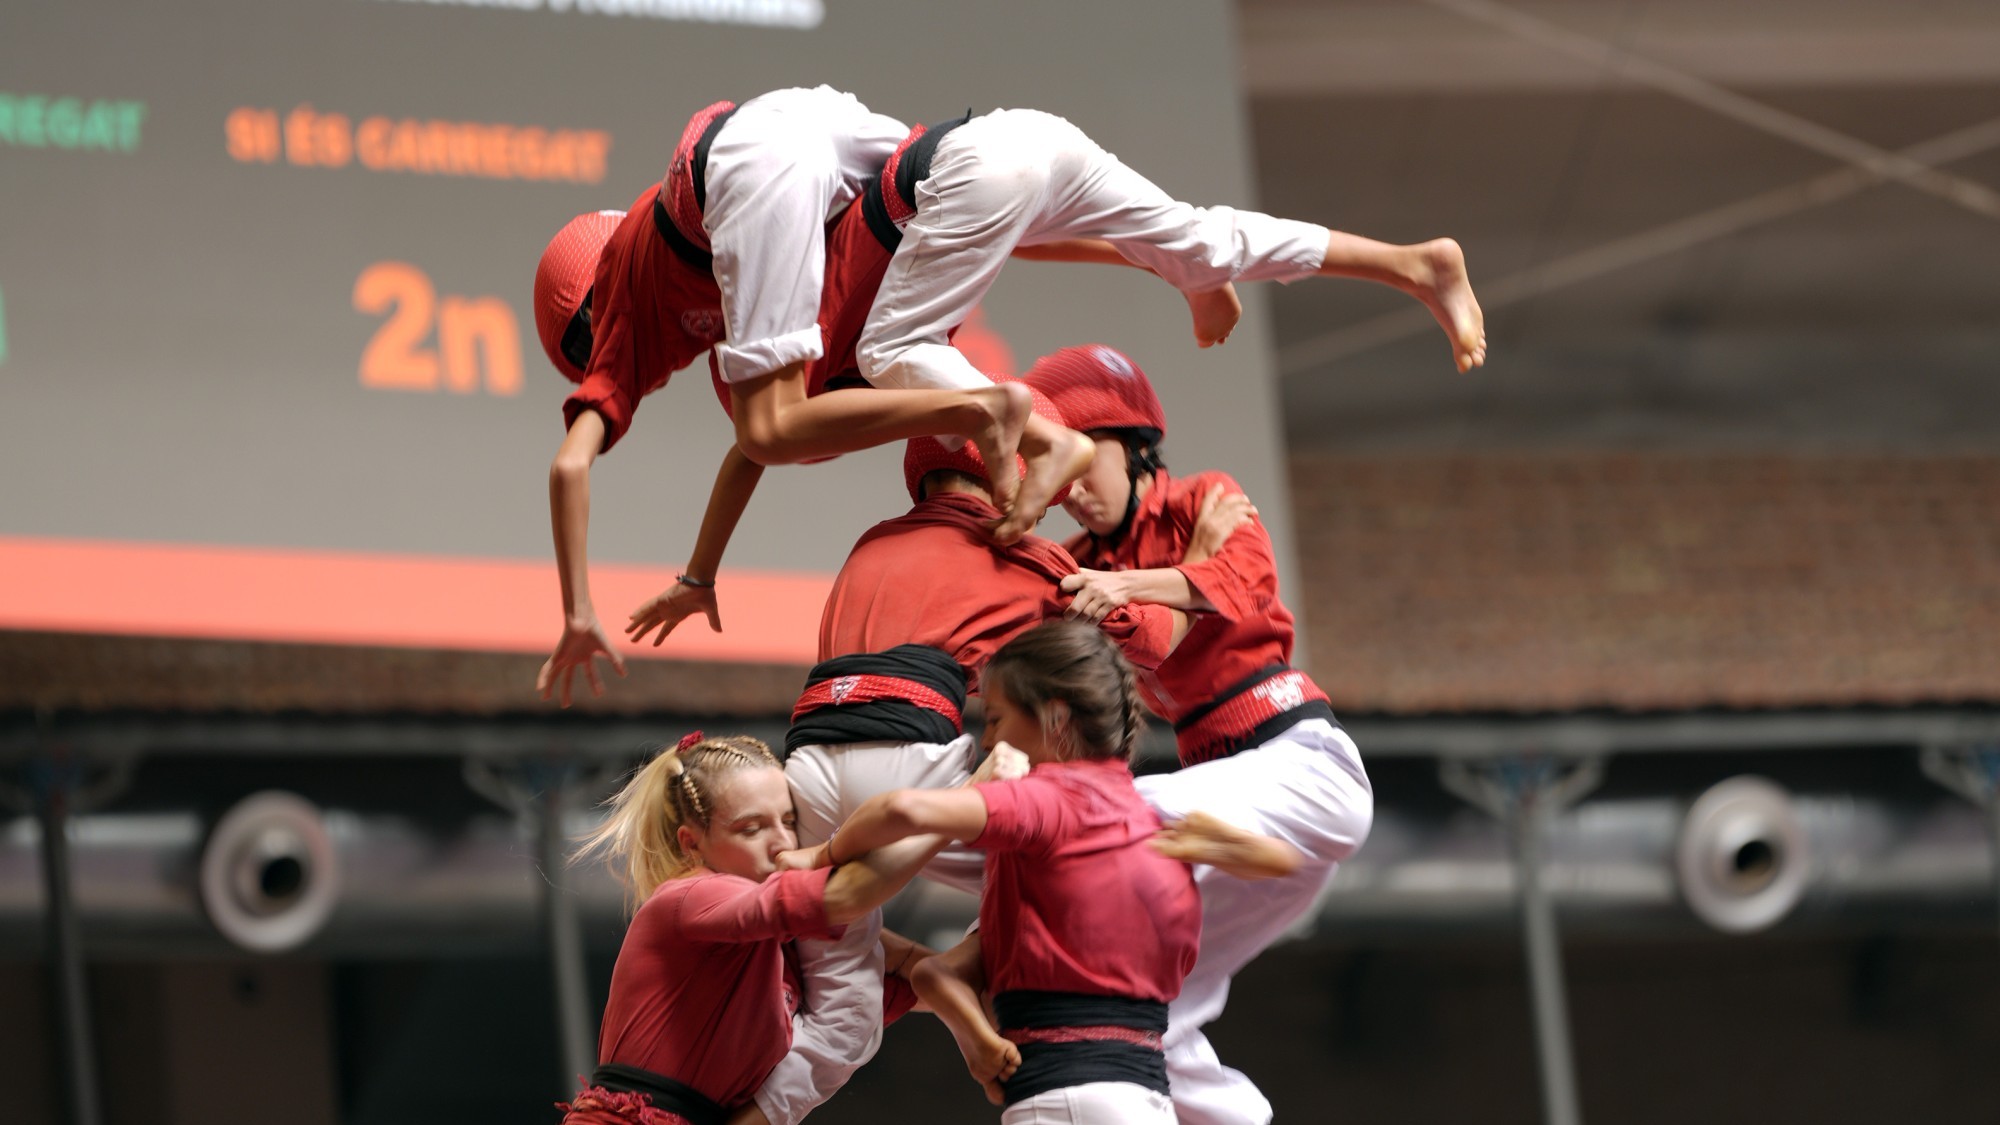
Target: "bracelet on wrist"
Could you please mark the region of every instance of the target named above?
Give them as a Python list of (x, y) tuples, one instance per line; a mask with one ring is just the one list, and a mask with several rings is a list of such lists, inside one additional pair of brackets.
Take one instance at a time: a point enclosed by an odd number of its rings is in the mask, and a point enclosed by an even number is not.
[(695, 578), (687, 574), (683, 573), (675, 576), (678, 584), (700, 589), (713, 589), (717, 584), (714, 579), (703, 580)]

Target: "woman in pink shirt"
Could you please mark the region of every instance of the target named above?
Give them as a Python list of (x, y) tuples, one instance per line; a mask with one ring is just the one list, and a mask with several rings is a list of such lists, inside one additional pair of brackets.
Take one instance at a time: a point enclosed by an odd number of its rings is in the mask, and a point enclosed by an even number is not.
[[(582, 851), (610, 853), (637, 909), (616, 961), (600, 1035), (598, 1068), (567, 1109), (565, 1125), (722, 1125), (742, 1109), (789, 1048), (801, 991), (791, 938), (837, 936), (842, 925), (867, 915), (900, 890), (945, 842), (932, 836), (861, 854), (839, 868), (780, 872), (776, 857), (795, 846), (793, 802), (782, 768), (764, 744), (748, 737), (702, 739), (697, 733), (644, 766), (612, 800), (612, 813)], [(886, 933), (887, 965), (904, 974), (928, 951)], [(915, 1002), (905, 979), (896, 979), (886, 1006), (893, 1017)]]
[[(898, 790), (869, 800), (820, 848), (786, 860), (826, 865), (924, 833), (960, 840), (988, 854), (977, 935), (946, 954), (922, 962), (911, 974), (917, 990), (952, 1030), (973, 1075), (1005, 1110), (1005, 1124), (1034, 1122), (1175, 1122), (1161, 1046), (1167, 1008), (1197, 956), (1201, 905), (1187, 861), (1217, 864), (1249, 878), (1280, 874), (1295, 861), (1290, 849), (1196, 814), (1167, 830), (1137, 792), (1128, 764), (1146, 724), (1132, 669), (1100, 629), (1055, 622), (1025, 632), (996, 653), (980, 682), (987, 712), (986, 744), (1023, 751), (1032, 767), (1026, 777), (950, 790)], [(979, 994), (990, 994), (998, 1026), (987, 1018)]]

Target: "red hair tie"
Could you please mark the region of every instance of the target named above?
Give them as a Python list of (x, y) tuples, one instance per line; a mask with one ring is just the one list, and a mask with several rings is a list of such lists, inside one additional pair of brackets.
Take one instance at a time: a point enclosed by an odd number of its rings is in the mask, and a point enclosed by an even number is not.
[(678, 752), (684, 752), (704, 740), (704, 735), (702, 731), (696, 730), (684, 736), (678, 743), (676, 748)]

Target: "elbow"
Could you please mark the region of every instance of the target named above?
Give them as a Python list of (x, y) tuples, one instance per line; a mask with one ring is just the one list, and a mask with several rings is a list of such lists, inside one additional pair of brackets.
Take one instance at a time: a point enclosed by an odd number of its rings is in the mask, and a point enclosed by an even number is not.
[(897, 840), (930, 831), (924, 812), (924, 795), (921, 791), (905, 789), (893, 791), (883, 797), (882, 819)]

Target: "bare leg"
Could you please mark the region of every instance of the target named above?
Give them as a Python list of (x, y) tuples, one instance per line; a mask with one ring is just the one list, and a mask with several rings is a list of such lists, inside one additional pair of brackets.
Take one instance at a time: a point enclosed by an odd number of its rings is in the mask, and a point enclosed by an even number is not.
[[(739, 447), (753, 460), (764, 465), (793, 463), (851, 452), (899, 440), (946, 433), (969, 434), (989, 464), (1012, 464), (1032, 410), (1032, 396), (1024, 385), (989, 386), (960, 390), (907, 390), (841, 389), (808, 398), (804, 391), (804, 365), (791, 365), (767, 377), (731, 385), (732, 405)], [(996, 504), (1007, 512), (1015, 499), (1015, 482), (995, 482)]]
[(1444, 329), (1452, 345), (1457, 368), (1464, 372), (1484, 364), (1486, 347), (1482, 313), (1469, 282), (1462, 249), (1453, 239), (1443, 238), (1419, 244), (1396, 246), (1337, 231), (1332, 232), (1320, 274), (1374, 281), (1401, 289), (1422, 301)]
[[(1087, 471), (1095, 455), (1095, 443), (1083, 435), (1039, 416), (1030, 416), (1019, 446), (1026, 463), (1026, 472), (1021, 479), (1018, 498), (1010, 508), (996, 503), (1006, 515), (994, 527), (993, 538), (1003, 545), (1018, 541), (1032, 530), (1059, 491)], [(1011, 459), (1004, 462), (986, 461), (988, 465), (1013, 463)], [(995, 477), (1012, 477), (1011, 473), (994, 473)]]

